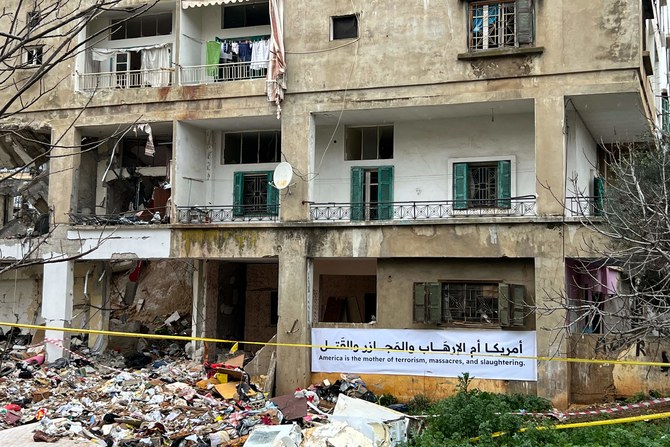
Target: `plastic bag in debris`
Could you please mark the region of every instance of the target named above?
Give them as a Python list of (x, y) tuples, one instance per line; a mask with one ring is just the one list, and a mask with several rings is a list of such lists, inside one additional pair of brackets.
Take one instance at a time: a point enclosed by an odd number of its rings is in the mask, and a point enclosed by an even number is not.
[(303, 431), (303, 441), (300, 447), (322, 447), (325, 445), (332, 447), (349, 447), (353, 446), (364, 447), (375, 447), (372, 440), (344, 422), (338, 422), (336, 421), (316, 427), (307, 429)]

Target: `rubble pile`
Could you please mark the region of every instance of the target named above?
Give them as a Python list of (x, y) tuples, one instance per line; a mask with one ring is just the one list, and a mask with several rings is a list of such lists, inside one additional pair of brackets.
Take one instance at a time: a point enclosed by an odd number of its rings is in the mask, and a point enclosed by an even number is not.
[(201, 364), (187, 359), (183, 352), (150, 350), (123, 355), (112, 351), (95, 356), (83, 349), (69, 358), (44, 364), (43, 347), (26, 349), (17, 345), (14, 350), (3, 352), (0, 367), (0, 430), (33, 423), (33, 442), (56, 442), (63, 437), (87, 440), (88, 444), (110, 447), (147, 447), (304, 446), (347, 445), (392, 445), (406, 441), (408, 418), (403, 414), (374, 404), (375, 397), (358, 376), (344, 375), (334, 383), (326, 381), (286, 396), (273, 397), (243, 369), (245, 354), (239, 354), (214, 364)]

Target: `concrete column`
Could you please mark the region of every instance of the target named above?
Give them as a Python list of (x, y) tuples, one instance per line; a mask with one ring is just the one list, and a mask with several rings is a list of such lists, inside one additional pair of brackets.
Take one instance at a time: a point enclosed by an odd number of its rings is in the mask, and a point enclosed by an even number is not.
[(313, 117), (309, 112), (296, 111), (295, 115), (286, 112), (294, 109), (289, 107), (284, 109), (282, 116), (282, 153), (284, 157), (283, 161), (289, 162), (293, 167), (293, 179), (290, 186), (280, 192), (280, 213), (282, 221), (304, 221), (309, 220), (309, 206), (306, 202), (310, 199), (310, 179), (313, 174), (313, 164), (315, 145), (315, 125)]
[[(282, 344), (309, 344), (311, 340), (311, 326), (309, 322), (307, 292), (307, 259), (305, 255), (305, 241), (297, 237), (287, 236), (286, 240), (282, 242), (279, 257), (279, 299), (278, 308), (279, 318), (277, 328), (277, 343)], [(310, 349), (305, 347), (277, 346), (276, 390), (278, 395), (293, 393), (296, 388), (302, 388), (308, 386), (311, 380), (311, 369), (310, 365), (311, 353)]]
[[(90, 302), (93, 306), (90, 311), (91, 315), (86, 329), (101, 330), (105, 331), (109, 329), (109, 316), (110, 312), (109, 293), (109, 279), (111, 275), (111, 266), (107, 272), (105, 263), (99, 262), (94, 264), (90, 264), (86, 274), (89, 279), (84, 278), (84, 293), (88, 295)], [(89, 337), (89, 348), (97, 347), (102, 351), (106, 346), (108, 335), (92, 334)]]
[[(194, 260), (192, 304), (192, 337), (203, 337), (205, 333), (205, 319), (204, 317), (206, 309), (205, 284), (205, 261), (201, 260)], [(202, 342), (194, 342), (194, 353), (192, 357), (193, 360), (202, 360), (204, 353), (204, 346)]]
[(536, 172), (537, 210), (539, 215), (550, 216), (564, 216), (564, 205), (566, 173), (566, 154), (564, 129), (565, 117), (564, 97), (555, 93), (543, 91), (535, 99), (535, 160)]
[[(44, 264), (43, 277), (42, 304), (42, 313), (46, 326), (55, 327), (71, 327), (73, 308), (74, 261), (64, 261), (60, 262)], [(46, 343), (46, 359), (50, 362), (62, 357), (68, 357), (68, 353), (62, 348), (50, 343)], [(70, 334), (52, 330), (45, 331), (45, 338), (59, 339), (63, 340), (62, 344), (65, 348), (69, 348), (69, 340)]]
[(556, 228), (544, 247), (539, 247), (540, 255), (535, 258), (535, 297), (537, 308), (536, 314), (537, 348), (538, 356), (554, 358), (555, 360), (538, 362), (538, 375), (537, 390), (538, 396), (550, 399), (556, 408), (563, 409), (567, 408), (570, 402), (570, 365), (560, 359), (568, 357), (569, 345), (569, 340), (564, 329), (568, 313), (560, 305), (560, 298), (565, 288), (565, 266), (561, 248), (562, 244), (562, 228)]
[(53, 224), (69, 224), (69, 213), (75, 210), (77, 202), (77, 190), (76, 186), (77, 172), (80, 161), (81, 134), (76, 128), (62, 128), (54, 127), (52, 131), (51, 140), (53, 147), (49, 164), (49, 172), (58, 174), (49, 176), (49, 201), (53, 209)]

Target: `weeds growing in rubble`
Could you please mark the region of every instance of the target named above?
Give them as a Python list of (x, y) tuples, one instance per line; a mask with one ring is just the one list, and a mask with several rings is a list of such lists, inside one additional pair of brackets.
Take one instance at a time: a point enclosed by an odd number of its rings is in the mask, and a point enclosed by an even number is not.
[[(542, 423), (524, 416), (513, 414), (523, 410), (527, 412), (546, 412), (551, 410), (551, 404), (548, 400), (537, 397), (517, 394), (513, 395), (496, 394), (470, 388), (471, 377), (459, 377), (455, 395), (431, 404), (425, 396), (417, 396), (415, 405), (428, 405), (421, 411), (412, 411), (413, 414), (429, 414), (435, 416), (425, 419), (425, 428), (411, 440), (410, 446), (415, 447), (517, 447), (590, 447), (598, 446), (617, 447), (670, 447), (670, 421), (661, 421), (649, 423), (642, 422), (620, 425), (579, 428), (566, 430), (536, 429)], [(492, 437), (496, 432), (504, 432), (504, 435)], [(545, 422), (545, 428), (551, 428), (550, 423)], [(478, 438), (478, 442), (473, 443), (472, 438)], [(519, 433), (520, 428), (528, 429)]]

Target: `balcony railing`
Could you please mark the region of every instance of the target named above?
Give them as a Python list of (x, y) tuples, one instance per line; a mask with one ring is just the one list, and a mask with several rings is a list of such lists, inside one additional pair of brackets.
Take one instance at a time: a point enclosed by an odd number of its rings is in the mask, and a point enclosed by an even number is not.
[(121, 72), (108, 72), (79, 74), (79, 89), (83, 91), (91, 91), (109, 89), (117, 89), (170, 86), (173, 82), (173, 69), (164, 68), (162, 69), (140, 70)]
[(270, 221), (278, 221), (279, 205), (267, 205), (241, 205), (219, 206), (178, 206), (176, 210), (176, 223), (191, 224), (235, 222)]
[(574, 217), (593, 217), (602, 216), (604, 203), (603, 198), (595, 197), (580, 196), (578, 197), (568, 197), (566, 200), (568, 207), (566, 211), (567, 215)]
[(261, 62), (240, 62), (209, 65), (187, 66), (180, 67), (180, 85), (194, 85), (230, 81), (260, 78), (266, 77), (268, 61)]
[(358, 221), (371, 220), (375, 221), (386, 220), (422, 220), (445, 219), (472, 216), (534, 216), (536, 212), (536, 196), (522, 196), (513, 198), (481, 201), (453, 201), (417, 201), (378, 203), (310, 203), (310, 216), (313, 221), (336, 221), (349, 220)]

